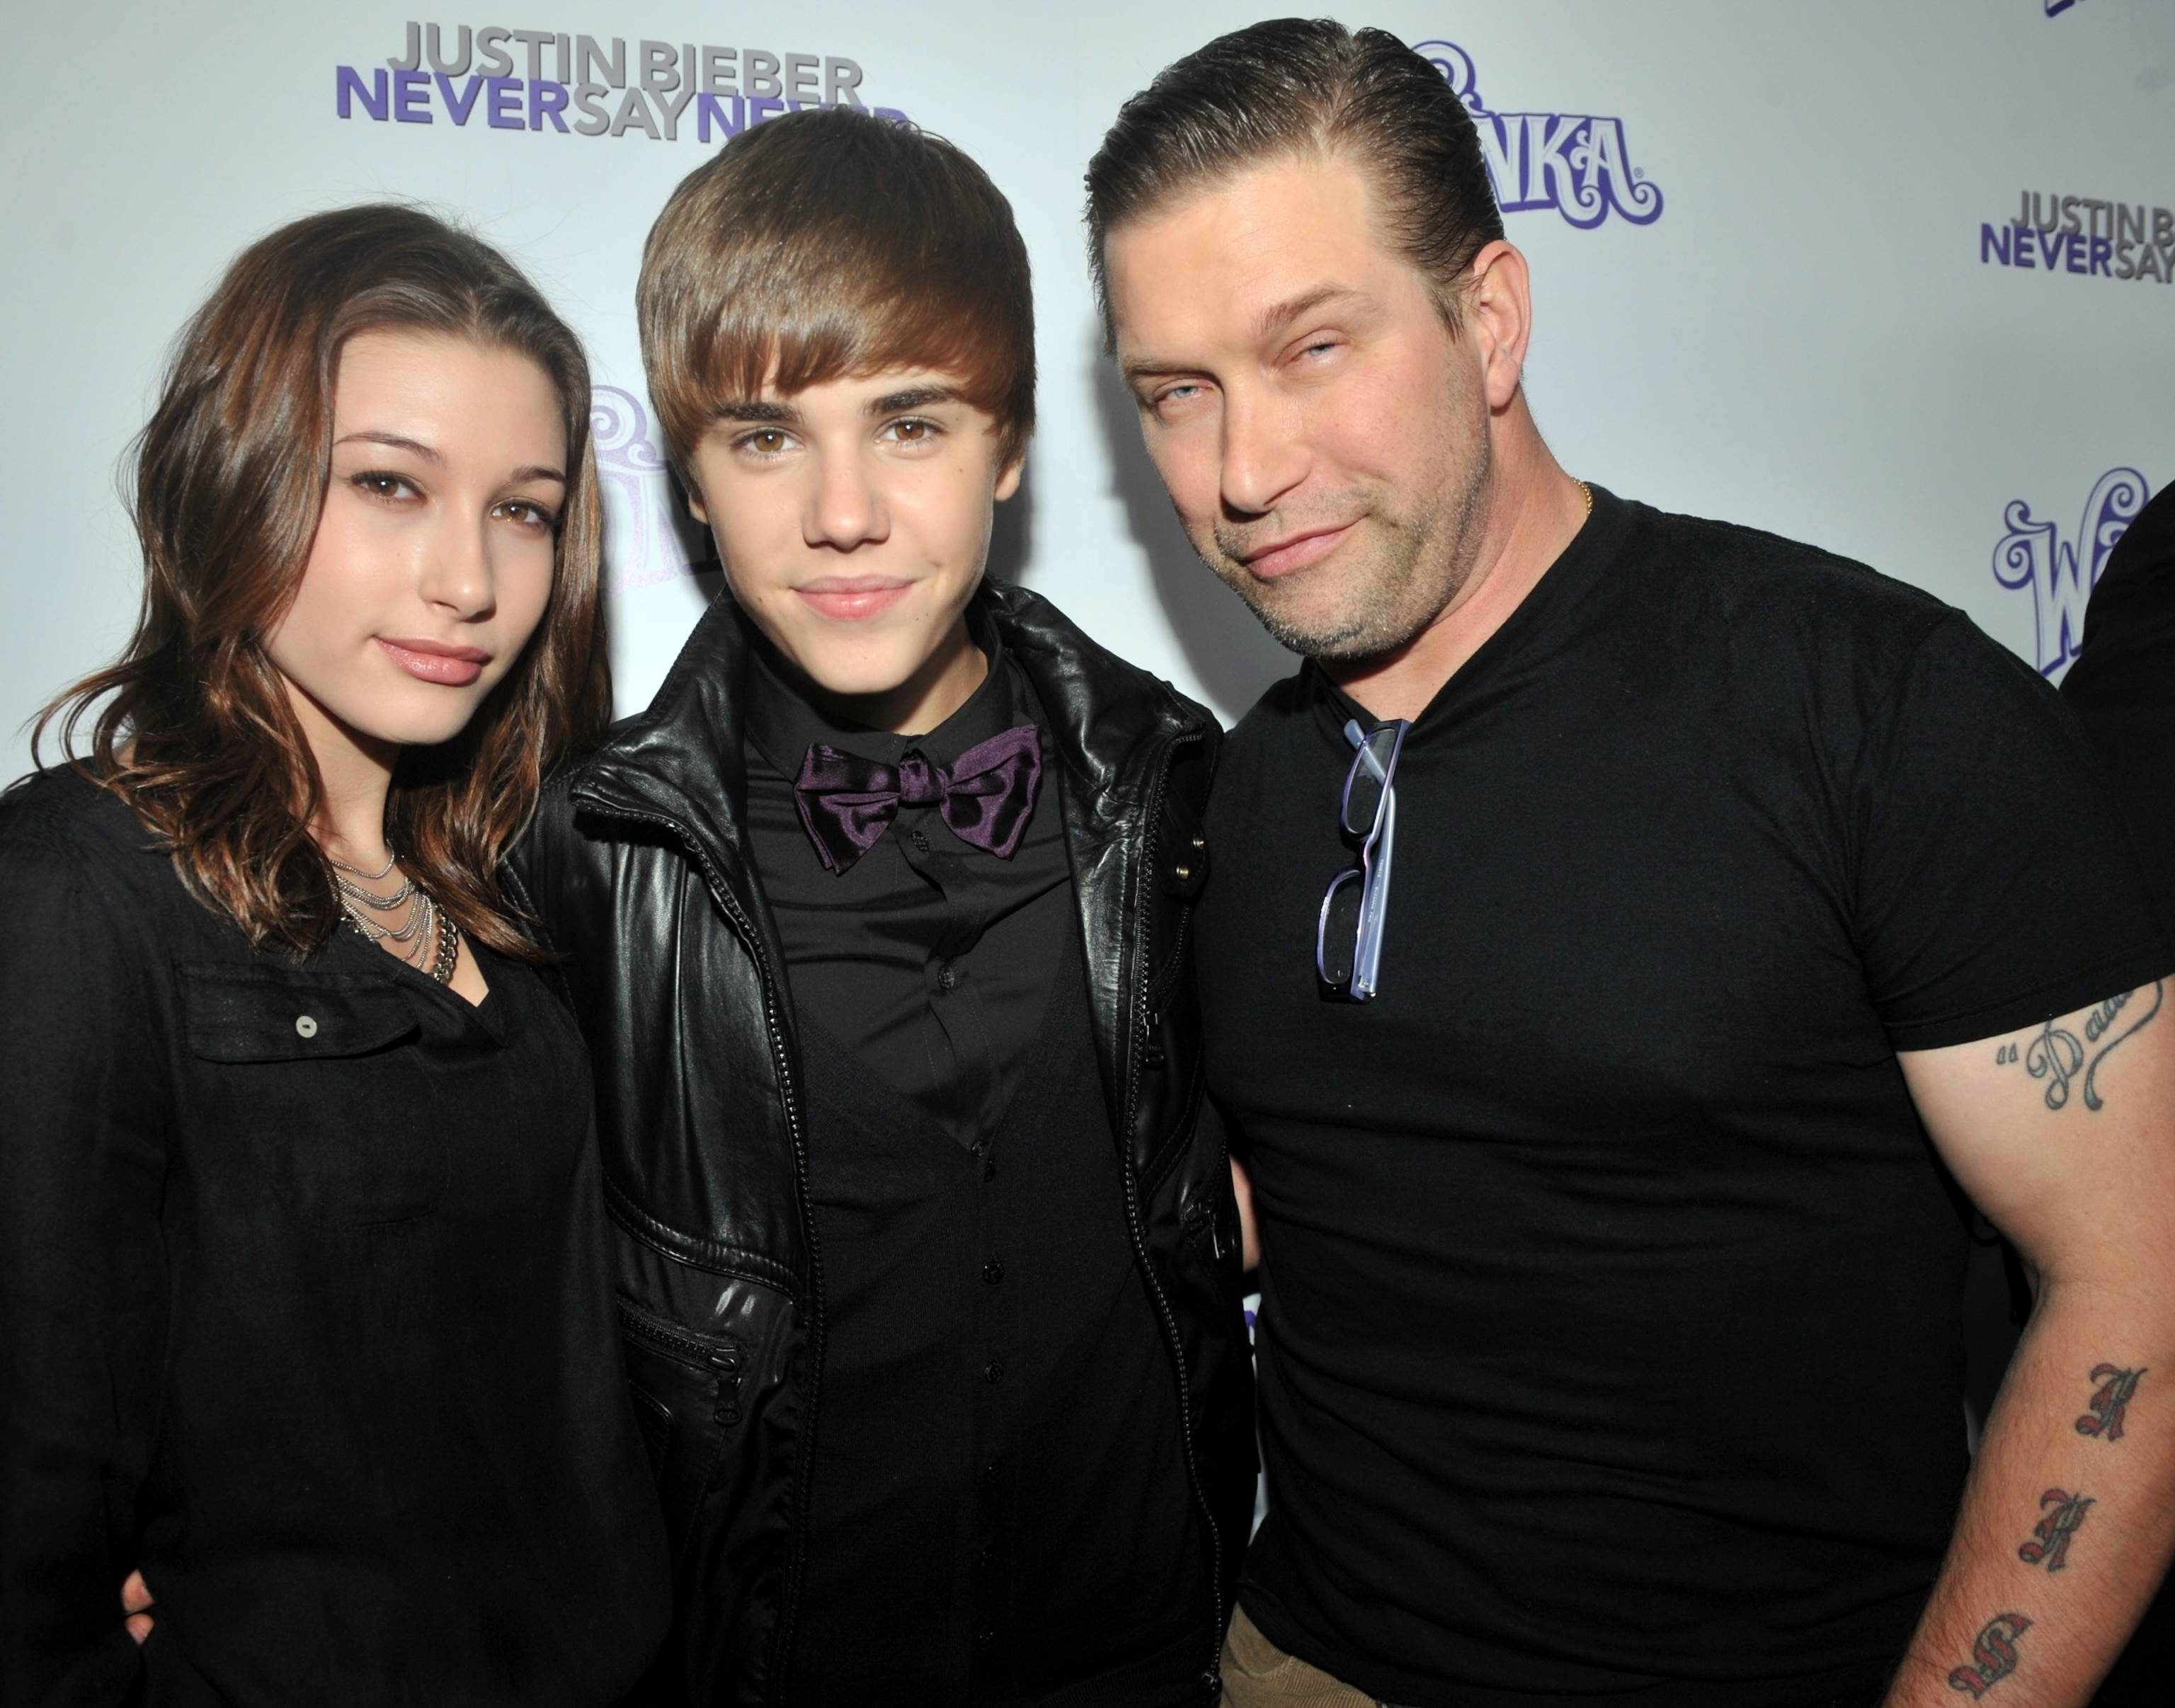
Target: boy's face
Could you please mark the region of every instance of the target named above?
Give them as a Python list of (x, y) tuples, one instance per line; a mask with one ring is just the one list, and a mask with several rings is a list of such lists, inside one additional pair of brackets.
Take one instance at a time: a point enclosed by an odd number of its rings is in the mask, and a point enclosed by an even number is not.
[(767, 388), (760, 398), (728, 403), (692, 454), (694, 513), (711, 528), (734, 593), (745, 610), (820, 697), (845, 703), (864, 720), (889, 729), (946, 699), (950, 679), (981, 661), (966, 642), (963, 611), (979, 583), (989, 548), (994, 502), (1011, 497), (1020, 482), (1020, 461), (1001, 462), (994, 418), (957, 397), (956, 380), (936, 371), (904, 369), (826, 382), (784, 398)]

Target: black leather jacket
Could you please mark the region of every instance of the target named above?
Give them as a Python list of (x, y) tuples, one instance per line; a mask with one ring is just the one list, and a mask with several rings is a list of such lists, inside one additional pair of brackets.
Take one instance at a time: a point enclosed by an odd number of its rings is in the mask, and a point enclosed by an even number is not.
[[(740, 691), (747, 647), (727, 594), (702, 618), (651, 706), (552, 783), (507, 876), (510, 898), (534, 914), (566, 963), (573, 1000), (594, 1057), (607, 1206), (616, 1228), (622, 1327), (637, 1400), (658, 1466), (675, 1561), (676, 1625), (652, 1682), (660, 1700), (710, 1705), (783, 1704), (805, 1559), (811, 1434), (820, 1425), (824, 1346), (822, 1266), (809, 1206), (799, 1050), (775, 927), (747, 854)], [(1114, 1131), (1122, 1136), (1128, 1223), (1183, 1394), (1185, 1467), (1212, 1553), (1218, 1625), (1201, 1631), (1202, 1693), (1213, 1699), (1222, 1633), (1251, 1512), (1255, 1472), (1251, 1372), (1239, 1299), (1239, 1234), (1221, 1125), (1207, 1105), (1190, 938), (1191, 906), (1207, 873), (1201, 819), (1222, 732), (1205, 710), (1094, 644), (1044, 599), (1018, 588), (988, 583), (977, 595), (1036, 691), (1055, 737), (1052, 761), (1083, 927), (1096, 1049)]]

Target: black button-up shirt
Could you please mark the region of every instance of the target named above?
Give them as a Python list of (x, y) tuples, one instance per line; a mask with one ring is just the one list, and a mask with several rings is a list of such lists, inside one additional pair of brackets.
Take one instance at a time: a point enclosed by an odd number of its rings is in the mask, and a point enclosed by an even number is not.
[(824, 867), (800, 820), (790, 784), (811, 741), (888, 765), (914, 749), (939, 765), (1006, 729), (1043, 719), (1032, 690), (986, 628), (976, 629), (990, 675), (970, 700), (935, 731), (913, 739), (839, 725), (805, 704), (766, 667), (751, 671), (746, 697), (751, 854), (781, 936), (800, 1033), (813, 1209), (822, 1258), (826, 1347), (810, 1499), (810, 1559), (791, 1677), (796, 1700), (1144, 1708), (1191, 1700), (1212, 1599), (1207, 1561), (1184, 1473), (1175, 1376), (1128, 1234), (1122, 1173), (1096, 1064), (1052, 750), (1045, 732), (1041, 788), (1019, 847), (1007, 860), (953, 837), (936, 807), (903, 807), (883, 836), (843, 875)]
[(872, 762), (894, 766), (910, 750), (946, 767), (968, 749), (1014, 726), (1042, 722), (1030, 687), (1003, 656), (994, 629), (981, 624), (976, 638), (990, 661), (987, 677), (974, 694), (935, 731), (910, 738), (833, 721), (792, 691), (763, 660), (767, 644), (757, 640), (746, 700), (749, 827), (755, 865), (778, 927), (795, 1001), (890, 1084), (925, 1109), (964, 1147), (987, 1140), (1011, 1103), (1033, 1047), (1075, 904), (1044, 729), (1044, 767), (1035, 809), (1013, 856), (1005, 860), (953, 835), (936, 806), (902, 806), (886, 833), (846, 872), (834, 875), (822, 865), (800, 818), (792, 786), (810, 746), (819, 741)]

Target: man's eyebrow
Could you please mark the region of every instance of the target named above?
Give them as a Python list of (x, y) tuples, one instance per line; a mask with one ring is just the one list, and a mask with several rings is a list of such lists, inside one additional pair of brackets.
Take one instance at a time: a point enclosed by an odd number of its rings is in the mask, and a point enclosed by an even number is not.
[(1326, 285), (1266, 308), (1256, 320), (1256, 337), (1265, 340), (1288, 327), (1290, 323), (1327, 304), (1345, 298), (1361, 300), (1364, 294), (1351, 287), (1337, 285)]
[[(1255, 335), (1258, 342), (1266, 342), (1286, 329), (1294, 322), (1323, 306), (1348, 299), (1356, 306), (1370, 302), (1367, 294), (1357, 288), (1332, 284), (1324, 285), (1271, 306), (1256, 317)], [(1201, 372), (1198, 365), (1143, 359), (1122, 363), (1121, 374), (1126, 383)]]
[(800, 420), (799, 410), (788, 403), (740, 399), (721, 404), (713, 411), (713, 419), (719, 421), (791, 424)]
[(873, 416), (927, 407), (935, 404), (957, 400), (962, 395), (958, 387), (948, 385), (925, 385), (881, 395), (869, 401), (865, 406), (865, 415)]
[(360, 431), (343, 436), (337, 443), (370, 442), (410, 452), (432, 464), (442, 465), (445, 460), (442, 453), (430, 446), (403, 435), (376, 431)]
[(1149, 360), (1138, 360), (1124, 363), (1121, 370), (1122, 377), (1129, 384), (1137, 380), (1152, 379), (1175, 375), (1200, 373), (1201, 370), (1197, 366), (1175, 362), (1163, 362)]

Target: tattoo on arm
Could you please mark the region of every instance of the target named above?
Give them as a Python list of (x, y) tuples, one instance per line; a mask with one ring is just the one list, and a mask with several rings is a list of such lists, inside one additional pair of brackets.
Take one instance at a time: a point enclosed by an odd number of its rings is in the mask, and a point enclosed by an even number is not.
[(2021, 1062), (2031, 1079), (2047, 1082), (2043, 1098), (2047, 1109), (2058, 1111), (2069, 1104), (2073, 1082), (2080, 1086), (2086, 1109), (2096, 1112), (2105, 1105), (2096, 1087), (2096, 1073), (2110, 1053), (2156, 1017), (2162, 1005), (2164, 981), (2156, 981), (2151, 990), (2150, 1006), (2124, 1022), (2123, 1017), (2144, 990), (2122, 993), (2100, 1002), (2084, 1018), (2080, 1034), (2049, 1019), (2038, 1035), (2023, 1047), (2010, 1042), (1997, 1047), (1996, 1065)]
[(2049, 1573), (2064, 1569), (2070, 1544), (2094, 1499), (2054, 1487), (2042, 1494), (2041, 1509), (2054, 1508), (2035, 1526), (2034, 1539), (2026, 1542), (2018, 1548), (2018, 1558), (2032, 1565), (2044, 1562)]
[(1971, 1663), (1955, 1667), (1947, 1677), (1951, 1689), (1967, 1693), (1975, 1700), (1983, 1696), (1991, 1687), (2015, 1672), (2019, 1660), (2014, 1641), (2034, 1623), (2029, 1619), (2016, 1613), (2003, 1613), (1991, 1619), (1977, 1635)]
[(2110, 1442), (2123, 1439), (2127, 1408), (2146, 1369), (2123, 1369), (2109, 1363), (2095, 1366), (2090, 1378), (2099, 1385), (2089, 1402), (2090, 1413), (2077, 1417), (2075, 1427), (2080, 1434), (2101, 1437)]

